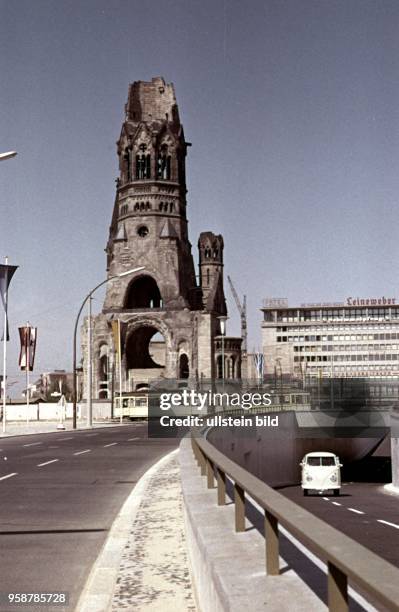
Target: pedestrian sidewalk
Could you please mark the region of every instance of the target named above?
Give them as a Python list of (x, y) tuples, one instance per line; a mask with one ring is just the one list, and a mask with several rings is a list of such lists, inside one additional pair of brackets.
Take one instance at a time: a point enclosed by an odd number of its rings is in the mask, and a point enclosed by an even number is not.
[[(47, 433), (73, 430), (72, 420), (64, 421), (65, 430), (57, 429), (59, 422), (57, 419), (52, 421), (31, 421), (28, 423), (25, 421), (10, 421), (6, 423), (6, 432), (2, 433), (2, 424), (0, 421), (0, 438), (12, 436)], [(120, 426), (120, 422), (101, 421), (93, 422), (93, 427), (115, 427)], [(77, 421), (77, 429), (88, 429), (86, 420)]]
[(106, 543), (92, 570), (75, 612), (119, 612), (123, 610), (146, 612), (196, 612), (196, 608), (190, 574), (183, 514), (183, 503), (179, 465), (176, 450), (164, 457), (144, 474), (125, 503), (114, 523)]

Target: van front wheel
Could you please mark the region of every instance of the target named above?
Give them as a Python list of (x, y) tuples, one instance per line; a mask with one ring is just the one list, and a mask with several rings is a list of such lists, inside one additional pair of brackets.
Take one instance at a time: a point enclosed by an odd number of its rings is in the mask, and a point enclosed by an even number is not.
[(334, 489), (334, 496), (339, 496), (340, 494), (340, 489)]
[(303, 492), (304, 496), (308, 496), (308, 489), (303, 489)]

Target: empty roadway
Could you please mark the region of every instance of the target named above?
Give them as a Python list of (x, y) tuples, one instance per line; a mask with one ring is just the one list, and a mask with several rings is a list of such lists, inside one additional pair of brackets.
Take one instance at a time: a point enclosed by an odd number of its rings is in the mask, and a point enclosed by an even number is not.
[(285, 495), (331, 525), (362, 544), (393, 564), (399, 567), (399, 496), (385, 491), (382, 484), (364, 483), (343, 483), (340, 496), (336, 497), (325, 495), (313, 494), (305, 498), (299, 486), (288, 487), (279, 490)]
[[(9, 592), (69, 592), (70, 598), (69, 610), (73, 610), (91, 568), (106, 538), (113, 521), (124, 501), (143, 473), (162, 456), (177, 446), (176, 440), (148, 439), (146, 423), (123, 426), (70, 432), (49, 433), (0, 439), (0, 535), (1, 541), (0, 572), (0, 590), (2, 594)], [(14, 607), (0, 604), (1, 612), (33, 610), (51, 610), (52, 606)]]

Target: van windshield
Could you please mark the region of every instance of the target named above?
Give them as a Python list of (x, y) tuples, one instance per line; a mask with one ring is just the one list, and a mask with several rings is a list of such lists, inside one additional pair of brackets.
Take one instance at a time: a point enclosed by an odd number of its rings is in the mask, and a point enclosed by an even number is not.
[(314, 456), (312, 457), (308, 457), (307, 460), (307, 464), (311, 466), (331, 466), (335, 465), (335, 457), (320, 457)]

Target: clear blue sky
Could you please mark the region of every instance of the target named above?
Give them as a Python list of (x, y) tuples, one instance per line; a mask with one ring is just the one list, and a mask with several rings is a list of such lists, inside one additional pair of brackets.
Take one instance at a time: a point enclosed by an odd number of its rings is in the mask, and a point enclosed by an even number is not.
[[(114, 199), (117, 164), (115, 142), (119, 135), (129, 82), (159, 75), (174, 83), (187, 140), (193, 143), (188, 156), (188, 208), (190, 235), (195, 255), (198, 233), (206, 229), (225, 235), (225, 269), (233, 278), (239, 292), (249, 295), (249, 348), (260, 344), (260, 305), (265, 296), (288, 297), (291, 304), (308, 301), (339, 301), (348, 296), (397, 296), (398, 243), (399, 3), (395, 0), (248, 0), (83, 0), (4, 0), (0, 2), (0, 64), (2, 85), (0, 95), (0, 149), (17, 149), (18, 158), (0, 163), (1, 254), (20, 266), (10, 289), (10, 376), (17, 375), (17, 326), (29, 320), (39, 328), (36, 372), (56, 368), (71, 368), (71, 347), (74, 318), (81, 301), (89, 289), (105, 277), (105, 247)], [(226, 285), (231, 318), (229, 332), (239, 334), (239, 320)]]

